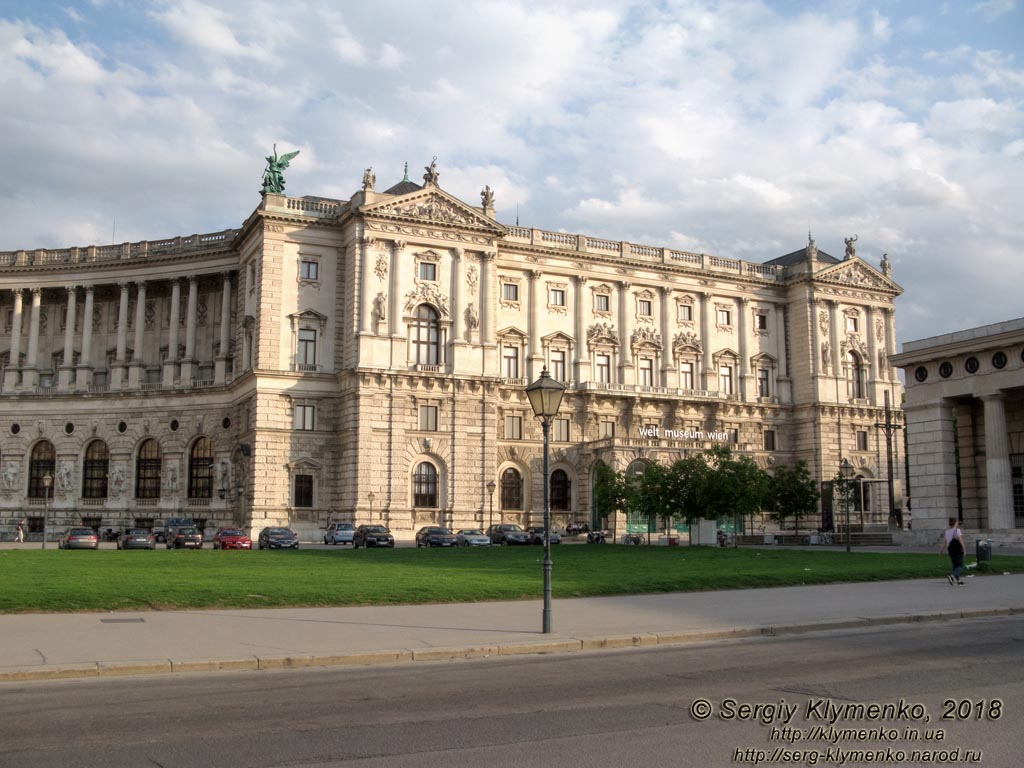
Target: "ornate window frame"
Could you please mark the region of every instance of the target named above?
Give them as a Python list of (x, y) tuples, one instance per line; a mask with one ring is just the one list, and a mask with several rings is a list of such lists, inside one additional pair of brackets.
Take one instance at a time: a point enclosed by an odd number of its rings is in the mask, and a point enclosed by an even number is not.
[[(684, 294), (675, 297), (676, 313), (676, 322), (677, 326), (688, 328), (695, 327), (695, 313), (694, 309), (696, 301), (693, 295), (689, 294)], [(688, 307), (689, 318), (682, 318), (682, 307)]]
[[(567, 315), (568, 282), (562, 282), (546, 281), (547, 309), (549, 313), (556, 314)], [(557, 304), (552, 301), (552, 292), (557, 290), (561, 292), (562, 304)]]
[[(717, 329), (722, 332), (732, 334), (735, 323), (736, 306), (732, 303), (727, 303), (715, 302), (715, 325)], [(720, 315), (723, 311), (728, 312), (728, 323), (721, 322)]]
[[(757, 307), (753, 307), (751, 311), (752, 315), (753, 332), (755, 336), (768, 337), (771, 335), (771, 330), (772, 310), (768, 308)], [(759, 322), (760, 318), (764, 318), (763, 323), (764, 327), (760, 327)]]
[[(655, 301), (656, 295), (654, 290), (646, 289), (634, 292), (634, 296), (635, 318), (638, 323), (645, 323), (654, 324), (654, 319), (656, 302)], [(646, 314), (641, 312), (642, 302), (646, 302), (650, 312)]]
[[(509, 309), (520, 310), (522, 303), (522, 285), (523, 279), (521, 276), (499, 275), (498, 281), (499, 285), (499, 303), (501, 307)], [(515, 286), (516, 299), (509, 299), (505, 298), (505, 286)]]
[[(321, 255), (299, 251), (296, 258), (296, 281), (300, 286), (309, 286), (319, 290), (322, 281), (321, 272)], [(306, 263), (315, 265), (316, 277), (307, 277), (303, 275), (303, 268)]]
[[(613, 314), (612, 307), (612, 302), (613, 288), (607, 284), (603, 283), (591, 287), (592, 299), (591, 303), (593, 316), (601, 318), (611, 318)], [(597, 304), (599, 295), (607, 298), (608, 305), (608, 309), (599, 309)]]
[[(291, 350), (290, 354), (292, 370), (313, 371), (319, 371), (322, 366), (323, 349), (326, 342), (326, 331), (327, 317), (319, 312), (310, 308), (288, 315), (291, 326)], [(313, 362), (298, 363), (299, 344), (299, 336), (301, 330), (314, 330), (316, 334)]]
[[(442, 259), (441, 255), (432, 250), (427, 250), (414, 253), (414, 282), (417, 286), (421, 283), (435, 285), (439, 286), (441, 281), (441, 267)], [(435, 276), (433, 279), (421, 277), (421, 265), (426, 263), (434, 264)]]
[[(289, 510), (304, 509), (302, 510), (316, 509), (320, 507), (320, 491), (323, 469), (323, 464), (307, 456), (303, 456), (285, 465), (289, 475), (287, 507)], [(295, 502), (296, 480), (297, 475), (311, 475), (313, 485), (312, 494), (312, 505), (308, 507), (296, 507)]]

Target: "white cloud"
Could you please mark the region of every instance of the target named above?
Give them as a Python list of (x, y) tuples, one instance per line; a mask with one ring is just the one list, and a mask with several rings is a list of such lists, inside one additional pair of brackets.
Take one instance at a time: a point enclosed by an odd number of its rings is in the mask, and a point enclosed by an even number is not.
[(165, 25), (171, 33), (187, 44), (208, 52), (228, 56), (255, 56), (259, 54), (258, 50), (241, 44), (233, 31), (229, 15), (217, 8), (196, 0), (178, 0), (164, 5), (161, 10), (153, 11), (154, 17)]
[(877, 10), (872, 10), (872, 34), (875, 39), (884, 42), (890, 39), (892, 32), (890, 19), (880, 14)]

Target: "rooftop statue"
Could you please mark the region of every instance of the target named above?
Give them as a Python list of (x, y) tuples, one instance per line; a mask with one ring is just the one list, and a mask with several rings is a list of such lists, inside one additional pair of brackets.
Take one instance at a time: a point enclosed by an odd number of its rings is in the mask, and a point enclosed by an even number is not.
[(273, 156), (266, 156), (267, 167), (264, 173), (262, 194), (283, 194), (285, 186), (283, 171), (288, 168), (291, 160), (299, 154), (298, 150), (282, 155), (278, 157), (275, 143)]
[(363, 176), (362, 186), (364, 191), (373, 191), (376, 180), (376, 176), (371, 167), (366, 169)]
[(483, 208), (493, 208), (494, 204), (494, 193), (487, 184), (481, 192), (481, 200)]
[(846, 246), (845, 253), (845, 258), (848, 259), (852, 258), (856, 255), (855, 251), (855, 247), (854, 243), (857, 241), (858, 237), (856, 234), (851, 238), (843, 238)]
[(425, 167), (426, 172), (423, 177), (424, 181), (427, 185), (437, 185), (439, 174), (436, 165), (437, 156), (434, 156), (430, 165)]

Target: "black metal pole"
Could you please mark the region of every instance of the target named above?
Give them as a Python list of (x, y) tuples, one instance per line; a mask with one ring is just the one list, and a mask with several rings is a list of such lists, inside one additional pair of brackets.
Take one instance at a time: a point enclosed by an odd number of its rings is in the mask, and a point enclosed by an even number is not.
[(846, 527), (846, 552), (851, 553), (851, 540), (850, 517), (849, 480), (844, 476), (841, 476), (842, 488), (844, 503)]
[(551, 597), (551, 576), (552, 568), (550, 534), (549, 466), (549, 449), (550, 419), (546, 416), (542, 422), (544, 443), (543, 452), (543, 480), (544, 486), (543, 493), (544, 515), (544, 542), (543, 581), (544, 598), (542, 620), (542, 632), (546, 634), (551, 632), (551, 616), (552, 612)]
[(903, 529), (902, 513), (895, 509), (895, 499), (893, 469), (893, 448), (892, 439), (894, 430), (891, 417), (890, 398), (889, 389), (884, 391), (885, 402), (885, 427), (886, 442), (889, 512), (890, 519), (895, 518), (897, 528)]

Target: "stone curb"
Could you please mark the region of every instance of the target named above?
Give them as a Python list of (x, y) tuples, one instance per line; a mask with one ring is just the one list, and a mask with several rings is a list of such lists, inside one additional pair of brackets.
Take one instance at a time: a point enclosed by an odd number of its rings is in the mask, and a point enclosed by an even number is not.
[(254, 671), (316, 667), (371, 666), (508, 656), (557, 654), (629, 648), (678, 645), (757, 637), (773, 637), (835, 630), (1024, 614), (1024, 607), (1012, 607), (860, 618), (806, 623), (653, 633), (639, 633), (504, 644), (368, 651), (321, 655), (293, 655), (188, 661), (158, 660), (123, 662), (96, 662), (35, 667), (0, 668), (0, 683), (162, 674), (226, 671)]

